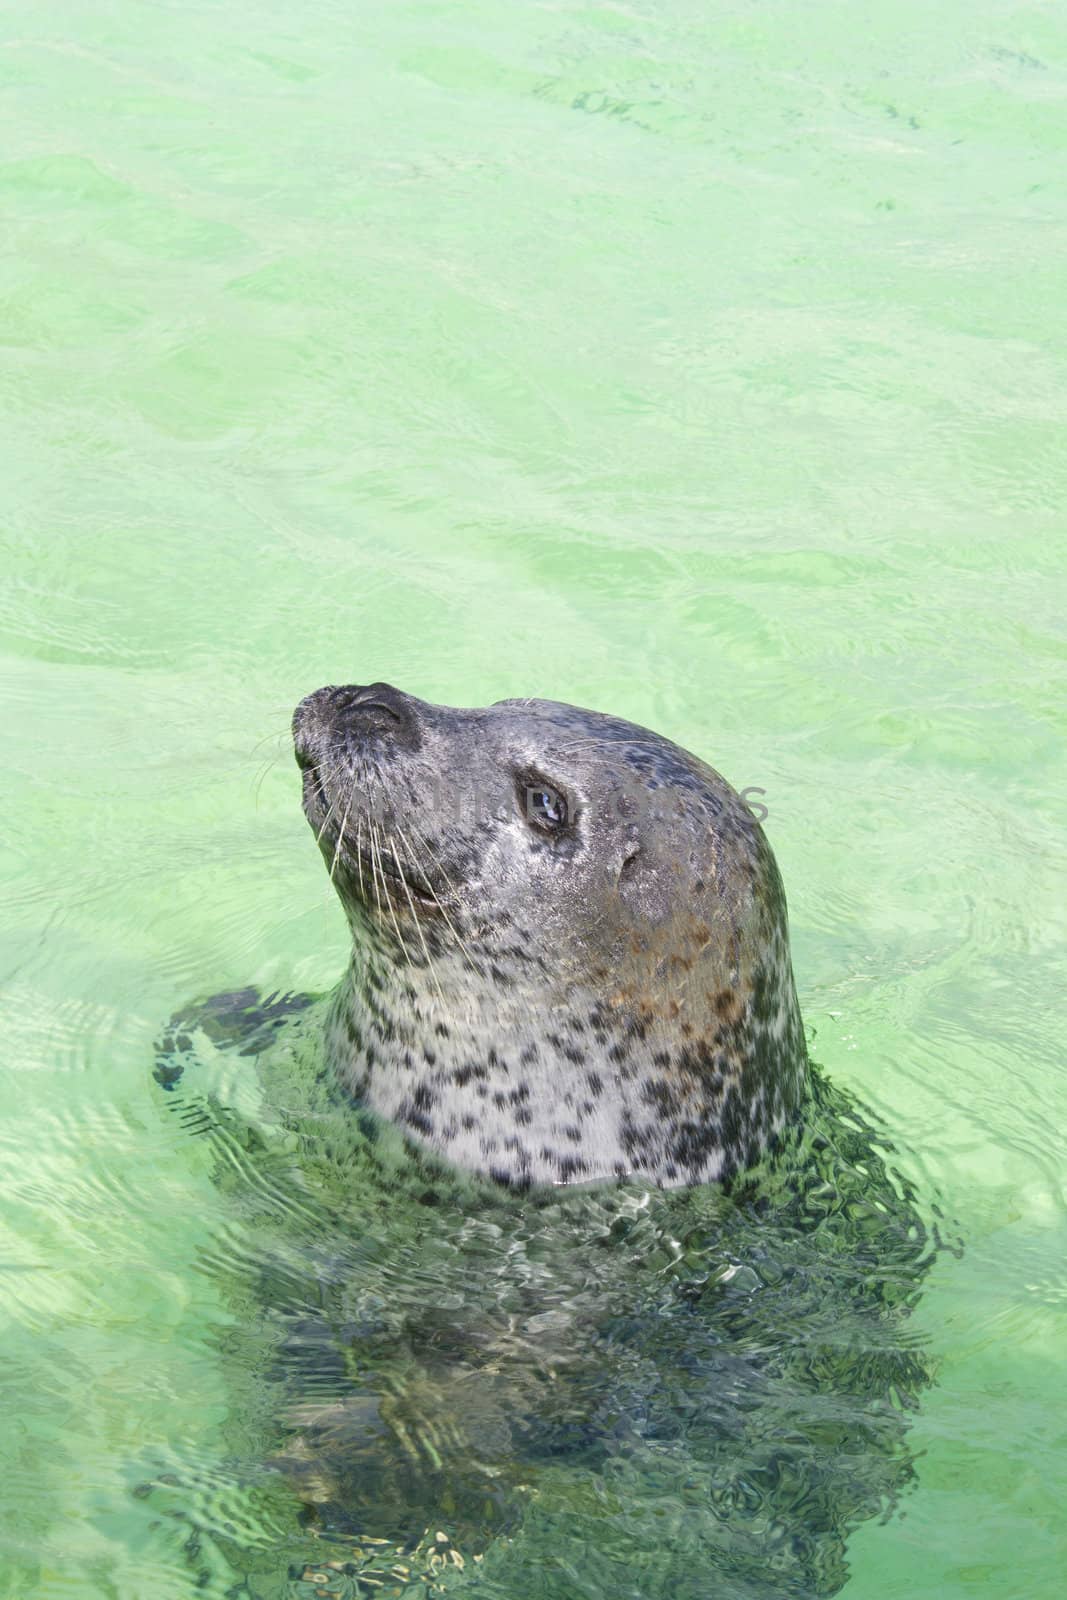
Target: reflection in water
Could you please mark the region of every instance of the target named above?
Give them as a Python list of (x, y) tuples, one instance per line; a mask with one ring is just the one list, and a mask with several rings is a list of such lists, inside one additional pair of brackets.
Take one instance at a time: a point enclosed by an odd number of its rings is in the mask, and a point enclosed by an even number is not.
[[(284, 1014), (279, 1004), (257, 1038), (228, 1041), (226, 1019), (202, 1014), (208, 1033), (188, 1031), (156, 1071), (190, 1130), (215, 1142), (217, 1183), (233, 1213), (232, 1250), (204, 1266), (224, 1281), (234, 1320), (223, 1341), (235, 1397), (232, 1432), (238, 1472), (273, 1502), (248, 1541), (212, 1502), (212, 1489), (153, 1488), (192, 1531), (188, 1551), (202, 1568), (210, 1549), (239, 1582), (233, 1593), (309, 1595), (424, 1592), (456, 1586), (499, 1596), (769, 1597), (830, 1595), (845, 1582), (848, 1529), (891, 1509), (912, 1475), (906, 1423), (931, 1370), (908, 1319), (940, 1240), (922, 1221), (913, 1191), (889, 1166), (886, 1142), (857, 1108), (815, 1072), (805, 1129), (733, 1186), (661, 1193), (636, 1184), (513, 1194), (411, 1157), (395, 1133), (336, 1100), (315, 1059), (316, 1009), (282, 1027), (271, 1050), (262, 1047)], [(236, 1043), (266, 1111), (225, 1105), (214, 1083), (227, 1043)]]

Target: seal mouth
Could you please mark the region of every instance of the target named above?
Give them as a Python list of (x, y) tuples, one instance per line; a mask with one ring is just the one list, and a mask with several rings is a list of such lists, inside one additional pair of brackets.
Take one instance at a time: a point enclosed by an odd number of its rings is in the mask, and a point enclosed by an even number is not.
[(366, 905), (377, 905), (378, 899), (388, 899), (410, 910), (408, 897), (426, 911), (439, 912), (441, 908), (439, 896), (420, 868), (418, 877), (414, 876), (412, 868), (402, 866), (394, 850), (371, 835), (376, 841), (369, 847), (359, 838), (350, 855), (355, 862), (360, 894)]
[(310, 763), (304, 772), (303, 809), (333, 878), (343, 867), (346, 881), (366, 906), (374, 906), (388, 897), (408, 909), (408, 895), (421, 907), (433, 911), (440, 910), (440, 895), (404, 833), (399, 839), (384, 821), (377, 820), (363, 808), (357, 808), (351, 795), (343, 808), (332, 801), (317, 765)]

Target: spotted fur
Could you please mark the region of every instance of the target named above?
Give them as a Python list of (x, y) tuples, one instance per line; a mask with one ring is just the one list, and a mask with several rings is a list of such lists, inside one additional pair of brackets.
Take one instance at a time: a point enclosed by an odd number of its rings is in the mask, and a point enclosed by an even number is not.
[(636, 1174), (665, 1188), (723, 1178), (753, 1163), (801, 1105), (807, 1060), (790, 961), (785, 900), (773, 854), (756, 820), (721, 775), (670, 741), (619, 719), (551, 702), (524, 699), (468, 711), (430, 705), (383, 684), (319, 690), (300, 704), (294, 718), (295, 751), (304, 775), (304, 806), (353, 930), (352, 962), (328, 1012), (329, 1061), (352, 1096), (452, 1162), (510, 1185), (567, 1184)]

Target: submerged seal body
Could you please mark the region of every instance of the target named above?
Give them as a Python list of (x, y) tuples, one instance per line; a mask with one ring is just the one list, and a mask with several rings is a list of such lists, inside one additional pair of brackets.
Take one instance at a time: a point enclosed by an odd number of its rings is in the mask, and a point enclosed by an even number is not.
[(300, 702), (292, 724), (306, 812), (353, 931), (352, 962), (330, 1008), (326, 1044), (334, 1071), (355, 1099), (452, 1163), (510, 1185), (579, 1183), (633, 1175), (664, 1188), (721, 1179), (753, 1163), (797, 1110), (808, 1070), (790, 960), (784, 892), (769, 844), (745, 804), (717, 772), (667, 739), (621, 719), (545, 700), (508, 700), (480, 709), (445, 708), (377, 683), (320, 689)]

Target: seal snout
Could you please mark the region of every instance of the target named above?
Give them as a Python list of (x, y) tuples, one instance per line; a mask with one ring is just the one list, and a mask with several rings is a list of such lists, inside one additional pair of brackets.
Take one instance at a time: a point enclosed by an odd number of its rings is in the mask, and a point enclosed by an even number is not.
[(332, 687), (314, 691), (299, 702), (293, 714), (291, 728), (297, 764), (303, 773), (315, 766), (317, 747), (324, 731), (321, 709), (323, 699), (333, 693)]
[(298, 705), (293, 715), (292, 730), (297, 763), (303, 772), (314, 766), (324, 745), (329, 744), (334, 750), (346, 744), (358, 745), (374, 740), (387, 746), (418, 747), (419, 729), (412, 698), (388, 684), (378, 682), (369, 685), (326, 686), (306, 696)]

